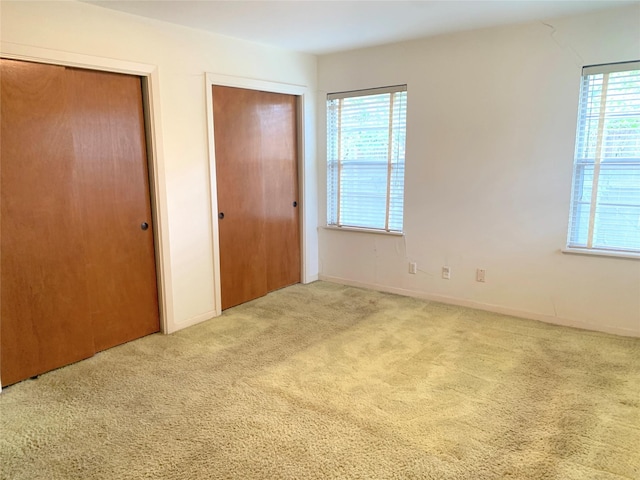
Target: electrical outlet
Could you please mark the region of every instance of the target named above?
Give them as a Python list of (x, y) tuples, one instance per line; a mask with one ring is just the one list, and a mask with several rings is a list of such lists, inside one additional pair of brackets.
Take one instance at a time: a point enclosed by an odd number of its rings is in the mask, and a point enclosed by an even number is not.
[(451, 277), (451, 270), (449, 266), (443, 266), (442, 269), (442, 278), (445, 279), (449, 280)]
[(410, 262), (409, 265), (409, 273), (412, 274), (416, 274), (417, 272), (417, 263), (415, 262)]
[(483, 269), (477, 269), (476, 274), (476, 281), (479, 282), (485, 282), (485, 270)]

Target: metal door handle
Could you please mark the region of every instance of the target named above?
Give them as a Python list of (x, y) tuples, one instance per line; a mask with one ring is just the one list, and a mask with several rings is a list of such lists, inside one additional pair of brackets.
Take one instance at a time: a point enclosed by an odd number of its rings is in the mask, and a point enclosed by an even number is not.
[(148, 223), (147, 222), (143, 222), (141, 225), (141, 229), (144, 231), (148, 229), (149, 227)]
[(221, 219), (225, 218), (224, 217), (224, 213), (222, 212), (221, 212), (218, 214), (218, 218)]
[(294, 208), (297, 207), (298, 204), (296, 200), (295, 202), (294, 200), (293, 205)]

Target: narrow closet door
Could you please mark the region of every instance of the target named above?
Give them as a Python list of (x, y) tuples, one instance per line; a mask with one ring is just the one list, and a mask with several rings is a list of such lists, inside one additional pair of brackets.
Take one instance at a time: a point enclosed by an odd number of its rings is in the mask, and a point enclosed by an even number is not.
[(265, 234), (264, 227), (265, 205), (263, 181), (262, 134), (260, 112), (263, 107), (262, 92), (229, 87), (213, 86), (213, 100), (219, 232), (222, 310), (267, 294)]
[(82, 188), (85, 247), (87, 253), (86, 274), (95, 348), (99, 351), (159, 331), (159, 321), (153, 233), (146, 151), (141, 81), (140, 77), (104, 72), (68, 68), (68, 80), (72, 93), (72, 125), (74, 150), (77, 157), (82, 159), (78, 180)]
[(0, 63), (1, 117), (0, 206), (0, 347), (2, 384), (7, 385), (93, 355), (94, 347), (85, 273), (86, 256), (84, 235), (82, 187), (76, 182), (81, 168), (73, 148), (71, 119), (68, 100), (70, 93), (64, 67), (29, 63), (2, 59)]
[(261, 149), (263, 161), (265, 212), (265, 233), (267, 257), (267, 290), (271, 291), (300, 282), (301, 277), (300, 264), (300, 234), (298, 196), (297, 146), (297, 100), (296, 96), (263, 92), (265, 103), (269, 106), (262, 111), (261, 117), (262, 143)]

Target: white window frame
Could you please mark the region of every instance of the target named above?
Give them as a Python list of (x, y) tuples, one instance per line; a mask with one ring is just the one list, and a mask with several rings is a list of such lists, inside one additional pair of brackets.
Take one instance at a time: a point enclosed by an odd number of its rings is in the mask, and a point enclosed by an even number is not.
[[(406, 140), (406, 85), (393, 86), (347, 92), (331, 93), (327, 95), (327, 227), (348, 230), (397, 235), (403, 235), (405, 146)], [(345, 165), (353, 171), (358, 169), (353, 166), (354, 160), (350, 166), (342, 147), (343, 136), (348, 135), (347, 130), (343, 130), (343, 105), (351, 99), (376, 95), (388, 95), (388, 119), (383, 120), (388, 123), (386, 141), (375, 144), (385, 150), (386, 162), (386, 203), (384, 215), (384, 225), (380, 224), (373, 226), (363, 218), (372, 212), (384, 213), (373, 208), (367, 211), (364, 204), (361, 212), (354, 204), (353, 196), (349, 202), (351, 215), (341, 213), (341, 207), (347, 203), (343, 196), (348, 187), (344, 183), (344, 175)], [(375, 164), (379, 169), (382, 162), (362, 161), (361, 172)], [(354, 209), (359, 218), (354, 221)], [(348, 186), (353, 188), (357, 181)], [(350, 216), (351, 220), (344, 221)]]
[[(607, 136), (606, 123), (616, 116), (606, 107), (610, 104), (608, 93), (610, 73), (640, 71), (640, 61), (588, 66), (583, 68), (582, 75), (574, 160), (569, 226), (565, 253), (580, 253), (603, 256), (611, 256), (640, 259), (640, 247), (628, 246), (622, 241), (616, 245), (607, 245), (596, 242), (595, 233), (598, 228), (607, 229), (605, 219), (610, 221), (612, 217), (598, 217), (599, 209), (603, 207), (626, 208), (635, 208), (635, 203), (627, 204), (623, 201), (603, 201), (599, 196), (605, 188), (601, 179), (601, 169), (618, 165), (614, 159), (618, 158), (609, 154), (606, 143)], [(640, 117), (640, 91), (632, 93), (629, 102), (629, 113), (623, 112), (631, 118)], [(640, 154), (634, 155), (619, 165), (640, 172)], [(616, 224), (608, 228), (614, 236), (617, 231)], [(581, 216), (581, 209), (588, 211), (588, 220)], [(640, 140), (640, 129), (631, 136)], [(637, 233), (640, 238), (640, 214)]]

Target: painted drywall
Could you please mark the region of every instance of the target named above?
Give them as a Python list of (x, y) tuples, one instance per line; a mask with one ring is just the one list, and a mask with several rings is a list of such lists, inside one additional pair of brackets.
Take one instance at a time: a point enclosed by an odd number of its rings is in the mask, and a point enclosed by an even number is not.
[(89, 62), (93, 58), (142, 63), (156, 67), (155, 78), (157, 91), (155, 108), (158, 115), (155, 134), (159, 151), (156, 159), (160, 177), (159, 204), (166, 234), (163, 261), (166, 270), (164, 290), (167, 333), (209, 318), (215, 314), (214, 273), (212, 246), (212, 207), (210, 195), (207, 121), (205, 91), (205, 73), (209, 73), (303, 86), (311, 92), (311, 101), (305, 103), (303, 205), (306, 242), (304, 264), (307, 281), (317, 278), (318, 269), (316, 188), (317, 184), (317, 168), (315, 160), (315, 104), (316, 60), (314, 56), (290, 52), (117, 12), (78, 2), (21, 2), (1, 1), (0, 8), (2, 51), (38, 51), (38, 58), (59, 58), (63, 53), (86, 55)]
[[(473, 31), (318, 57), (318, 139), (326, 138), (326, 119), (323, 107), (326, 93), (407, 83), (408, 97), (404, 237), (320, 229), (320, 278), (531, 317), (552, 322), (640, 337), (640, 260), (561, 254), (566, 241), (580, 74), (583, 65), (640, 59), (640, 9), (638, 5), (594, 14), (513, 26)], [(320, 176), (320, 221), (326, 220), (326, 172), (322, 161)], [(475, 282), (476, 268), (486, 269), (486, 283)], [(441, 279), (441, 268), (451, 266), (451, 280)], [(326, 159), (325, 142), (319, 142), (318, 158)], [(408, 274), (408, 262), (417, 262), (418, 274)]]

